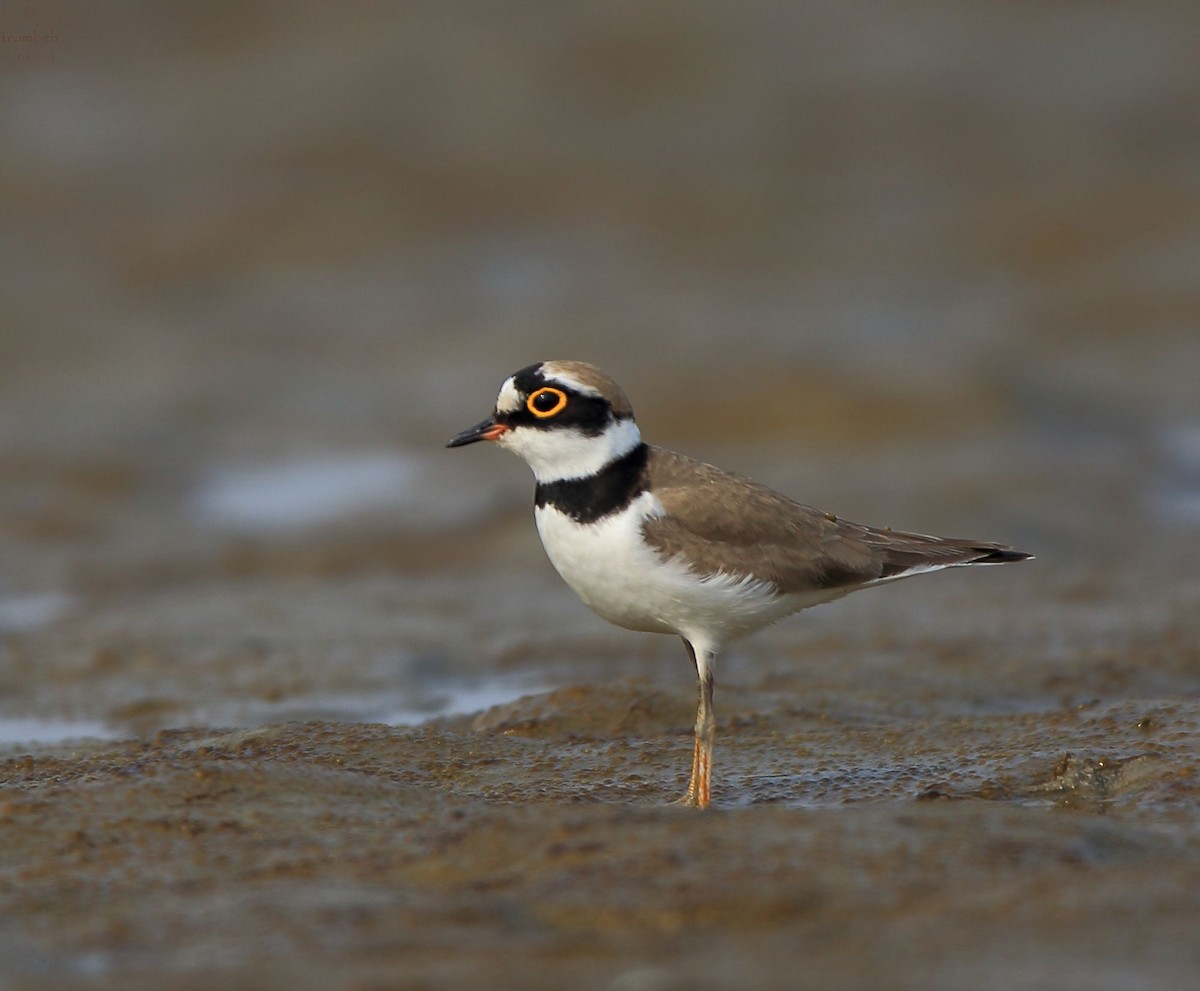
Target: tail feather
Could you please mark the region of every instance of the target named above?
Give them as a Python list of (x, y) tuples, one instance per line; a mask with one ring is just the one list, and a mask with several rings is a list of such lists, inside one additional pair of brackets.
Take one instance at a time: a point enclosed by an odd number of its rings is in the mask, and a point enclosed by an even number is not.
[(1002, 544), (945, 538), (929, 537), (923, 535), (890, 533), (886, 532), (876, 546), (884, 558), (880, 581), (946, 568), (976, 565), (995, 565), (1031, 559), (1033, 555)]
[(992, 546), (984, 545), (980, 550), (986, 552), (979, 557), (964, 563), (975, 564), (999, 564), (1034, 559), (1034, 554), (1018, 551), (1010, 547), (999, 545)]

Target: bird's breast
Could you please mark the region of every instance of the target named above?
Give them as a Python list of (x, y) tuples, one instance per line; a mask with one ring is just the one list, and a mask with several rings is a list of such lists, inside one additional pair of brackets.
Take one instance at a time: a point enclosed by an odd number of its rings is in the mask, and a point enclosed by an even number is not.
[(675, 632), (664, 617), (653, 590), (662, 584), (661, 571), (667, 566), (644, 541), (641, 534), (641, 521), (654, 510), (652, 497), (645, 492), (624, 509), (592, 522), (580, 523), (550, 504), (536, 509), (535, 518), (541, 540), (551, 562), (562, 578), (591, 609), (607, 620), (623, 627), (650, 632)]
[(681, 557), (666, 559), (643, 540), (642, 520), (664, 512), (652, 492), (643, 492), (623, 510), (589, 523), (579, 523), (550, 504), (536, 509), (536, 521), (541, 539), (553, 566), (584, 603), (604, 619), (625, 628), (648, 632), (673, 633), (719, 645), (783, 617), (796, 609), (771, 586), (736, 575), (695, 573)]

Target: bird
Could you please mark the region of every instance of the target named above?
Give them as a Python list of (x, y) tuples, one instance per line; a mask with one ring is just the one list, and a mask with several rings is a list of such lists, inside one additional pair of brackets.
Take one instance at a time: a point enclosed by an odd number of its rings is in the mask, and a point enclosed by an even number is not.
[(679, 636), (698, 676), (698, 698), (690, 779), (681, 803), (703, 809), (710, 806), (716, 722), (713, 705), (715, 659), (730, 643), (797, 612), (862, 589), (945, 568), (1017, 562), (1034, 556), (1001, 543), (931, 536), (856, 523), (805, 505), (750, 479), (643, 441), (628, 397), (614, 379), (589, 362), (550, 359), (523, 367), (502, 382), (491, 416), (459, 432), (445, 445), (452, 449), (486, 440), (519, 455), (535, 475), (534, 518), (547, 557), (567, 585), (602, 619), (629, 630)]

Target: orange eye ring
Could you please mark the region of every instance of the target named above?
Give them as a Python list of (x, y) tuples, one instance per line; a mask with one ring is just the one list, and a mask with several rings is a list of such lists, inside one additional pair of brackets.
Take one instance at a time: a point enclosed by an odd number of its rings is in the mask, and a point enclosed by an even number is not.
[[(536, 417), (543, 419), (553, 417), (562, 411), (567, 404), (568, 398), (566, 393), (556, 388), (548, 387), (543, 387), (530, 394), (526, 401), (526, 408)], [(548, 397), (552, 397), (554, 401), (553, 405), (546, 408), (540, 408), (545, 402)]]

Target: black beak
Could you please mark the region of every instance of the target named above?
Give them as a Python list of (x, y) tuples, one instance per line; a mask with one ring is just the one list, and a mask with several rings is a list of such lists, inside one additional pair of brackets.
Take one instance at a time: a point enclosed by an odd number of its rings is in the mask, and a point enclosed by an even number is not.
[(509, 430), (505, 424), (497, 422), (493, 416), (488, 418), (456, 434), (446, 445), (447, 448), (460, 447), (483, 440), (493, 441)]

